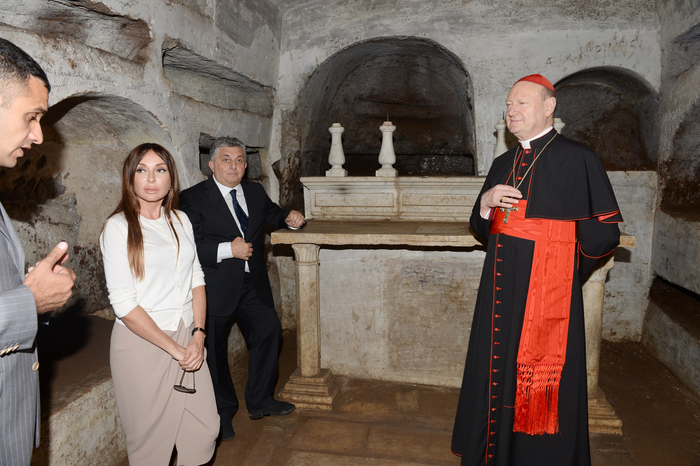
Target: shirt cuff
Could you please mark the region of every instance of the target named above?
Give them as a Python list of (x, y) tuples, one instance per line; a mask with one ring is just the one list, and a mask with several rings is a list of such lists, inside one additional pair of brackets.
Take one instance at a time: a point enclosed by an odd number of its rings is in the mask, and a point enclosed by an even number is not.
[(491, 216), (492, 209), (490, 208), (486, 216), (481, 215), (481, 212), (480, 215), (481, 217), (486, 220), (489, 220)]
[(223, 243), (219, 243), (217, 251), (217, 263), (219, 263), (226, 259), (234, 258), (231, 249), (231, 243), (227, 242)]
[(112, 302), (112, 307), (116, 317), (120, 319), (124, 317), (128, 314), (140, 304), (134, 299), (129, 300), (120, 302)]
[(200, 286), (206, 286), (204, 274), (201, 271), (198, 273), (193, 274), (192, 287), (192, 289), (196, 288)]

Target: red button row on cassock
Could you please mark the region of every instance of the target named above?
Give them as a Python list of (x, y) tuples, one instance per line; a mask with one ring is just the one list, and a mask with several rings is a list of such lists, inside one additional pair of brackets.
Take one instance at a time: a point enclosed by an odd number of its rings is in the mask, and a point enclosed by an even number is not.
[[(488, 444), (487, 450), (488, 450), (495, 446), (492, 439), (496, 434), (495, 430), (489, 429), (489, 437), (491, 440)], [(497, 402), (492, 400), (497, 400), (498, 395), (491, 395), (492, 404), (491, 411), (494, 412), (496, 411), (497, 407), (493, 407), (493, 404), (497, 404)], [(494, 361), (500, 359), (500, 356), (492, 353)], [(499, 369), (494, 369), (492, 365), (491, 369), (494, 374), (499, 372)], [(494, 332), (499, 332), (501, 331), (500, 328), (494, 326)], [(493, 346), (500, 345), (500, 342), (493, 340)], [(492, 382), (492, 387), (498, 387), (498, 382)], [(496, 262), (500, 264), (503, 260), (499, 258), (496, 258)], [(494, 318), (501, 318), (501, 315), (494, 313)], [(495, 424), (497, 420), (491, 419), (489, 424)], [(496, 291), (502, 291), (501, 287), (496, 286)], [(501, 304), (501, 300), (496, 300), (495, 303), (497, 305)], [(493, 458), (493, 453), (488, 454), (488, 458)], [(497, 271), (496, 276), (500, 277), (502, 274)], [(500, 244), (497, 244), (497, 247), (504, 247)], [(494, 338), (496, 334), (494, 333)]]

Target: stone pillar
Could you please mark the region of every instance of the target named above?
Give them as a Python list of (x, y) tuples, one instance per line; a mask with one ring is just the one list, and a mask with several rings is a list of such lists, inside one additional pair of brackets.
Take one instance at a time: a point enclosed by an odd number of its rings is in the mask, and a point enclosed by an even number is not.
[(393, 168), (393, 164), (396, 162), (396, 158), (393, 145), (393, 133), (396, 128), (390, 121), (385, 121), (379, 129), (382, 131), (383, 138), (378, 160), (381, 165), (380, 169), (376, 171), (376, 176), (381, 177), (397, 177), (397, 171)]
[(583, 286), (583, 293), (586, 345), (587, 383), (589, 415), (589, 430), (596, 433), (621, 434), (621, 421), (617, 416), (598, 386), (599, 378), (599, 371), (600, 351), (602, 335), (602, 320), (604, 307), (605, 283), (608, 273), (614, 267), (614, 260), (612, 254), (596, 268)]
[(298, 358), (300, 374), (304, 376), (316, 376), (320, 370), (320, 305), (319, 282), (319, 264), (318, 257), (320, 246), (313, 244), (293, 244), (298, 276), (298, 320), (297, 324), (298, 342)]
[(345, 129), (338, 123), (333, 123), (329, 130), (332, 136), (331, 149), (329, 155), (329, 164), (331, 165), (331, 169), (326, 171), (326, 177), (347, 177), (347, 170), (343, 169), (343, 165), (345, 162), (345, 158), (343, 149), (341, 136)]
[(299, 408), (326, 410), (332, 410), (333, 401), (338, 392), (340, 387), (329, 369), (320, 369), (321, 348), (320, 343), (320, 305), (319, 282), (319, 244), (292, 244), (295, 255), (298, 275), (297, 279), (298, 313), (297, 332), (298, 348), (298, 366), (281, 392), (279, 398), (293, 403)]

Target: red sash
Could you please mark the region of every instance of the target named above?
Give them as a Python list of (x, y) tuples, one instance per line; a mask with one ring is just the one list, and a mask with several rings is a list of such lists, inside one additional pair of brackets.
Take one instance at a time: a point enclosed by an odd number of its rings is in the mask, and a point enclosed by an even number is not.
[(544, 219), (525, 219), (527, 201), (520, 201), (516, 206), (519, 211), (511, 211), (508, 216), (508, 223), (504, 223), (506, 213), (497, 209), (491, 224), (490, 232), (531, 240), (535, 242), (527, 301), (517, 359), (517, 386), (515, 404), (515, 415), (513, 431), (532, 435), (553, 434), (559, 432), (558, 415), (558, 397), (559, 385), (566, 352), (572, 287), (575, 263), (576, 222)]

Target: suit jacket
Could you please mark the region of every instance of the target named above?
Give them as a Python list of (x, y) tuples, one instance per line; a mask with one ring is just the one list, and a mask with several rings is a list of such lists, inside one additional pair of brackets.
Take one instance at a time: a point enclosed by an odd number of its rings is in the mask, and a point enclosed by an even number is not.
[(38, 447), (40, 422), (39, 417), (39, 405), (38, 372), (31, 367), (38, 361), (35, 343), (38, 322), (35, 301), (30, 289), (23, 284), (24, 276), (24, 252), (21, 242), (16, 233), (4, 208), (0, 205), (0, 211), (4, 222), (0, 223), (0, 465), (29, 465), (32, 451), (31, 444), (33, 439)]
[[(217, 264), (217, 251), (220, 243), (229, 242), (242, 235), (223, 197), (212, 176), (208, 179), (182, 192), (180, 196), (180, 209), (188, 215), (193, 227), (198, 255), (206, 279), (207, 311), (209, 315), (224, 316), (233, 313), (239, 300), (245, 272), (244, 267), (245, 261), (237, 258), (226, 259)], [(245, 241), (253, 244), (253, 253), (248, 262), (251, 276), (257, 293), (266, 305), (274, 308), (274, 303), (267, 271), (263, 245), (265, 223), (275, 230), (286, 227), (285, 220), (289, 212), (281, 208), (270, 199), (260, 184), (245, 179), (241, 181), (249, 213), (249, 223)]]

